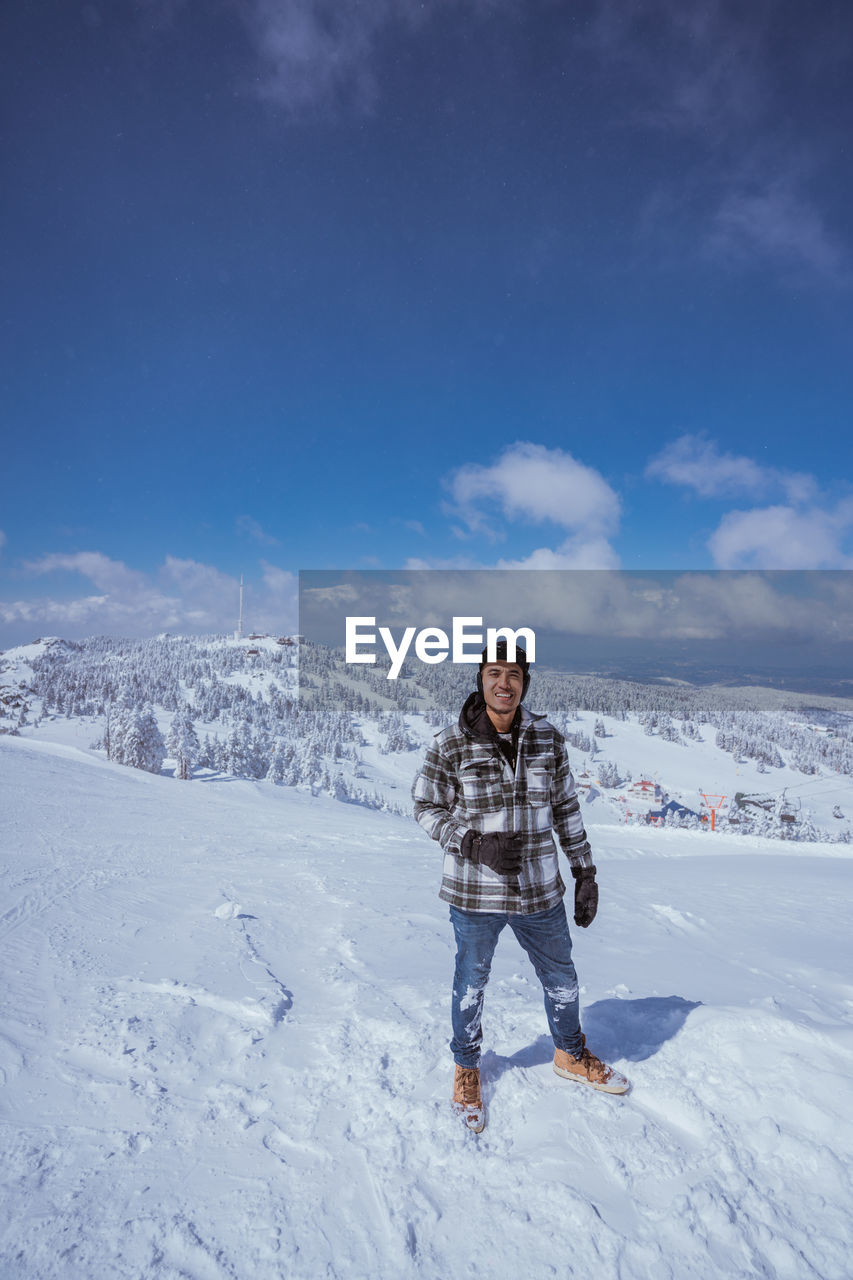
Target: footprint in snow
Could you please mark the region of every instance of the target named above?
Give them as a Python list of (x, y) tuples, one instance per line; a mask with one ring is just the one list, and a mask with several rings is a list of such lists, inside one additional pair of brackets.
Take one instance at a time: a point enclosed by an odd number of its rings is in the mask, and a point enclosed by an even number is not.
[(656, 915), (681, 931), (691, 933), (699, 932), (700, 928), (706, 925), (705, 921), (689, 912), (682, 912), (672, 906), (652, 903), (651, 908)]

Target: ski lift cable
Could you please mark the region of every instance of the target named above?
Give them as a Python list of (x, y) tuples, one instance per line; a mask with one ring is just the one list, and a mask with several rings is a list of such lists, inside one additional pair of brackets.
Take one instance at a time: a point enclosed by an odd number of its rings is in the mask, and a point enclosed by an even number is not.
[[(840, 784), (831, 778), (824, 777), (807, 782), (789, 785), (784, 788), (785, 791), (792, 792), (800, 794), (804, 792), (809, 791), (809, 795), (819, 795), (823, 793), (823, 789), (830, 791), (837, 790)], [(815, 793), (808, 790), (815, 787), (822, 788)]]
[[(830, 790), (838, 789), (839, 785), (839, 781), (835, 779), (824, 777), (813, 781), (809, 783), (797, 784), (795, 789), (802, 791), (812, 788), (816, 788), (820, 791), (825, 789)], [(853, 779), (847, 775), (843, 776), (848, 779), (848, 784), (853, 785)]]

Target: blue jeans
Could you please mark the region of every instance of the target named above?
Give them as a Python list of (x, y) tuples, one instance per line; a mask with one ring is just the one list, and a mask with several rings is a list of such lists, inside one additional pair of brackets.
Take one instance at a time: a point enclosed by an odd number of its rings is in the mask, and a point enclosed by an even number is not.
[(571, 957), (571, 942), (563, 900), (552, 908), (531, 914), (488, 913), (467, 911), (451, 906), (450, 916), (455, 932), (457, 951), (452, 997), (452, 1019), (453, 1037), (450, 1046), (455, 1062), (465, 1068), (479, 1066), (484, 993), (499, 935), (507, 923), (530, 959), (543, 988), (546, 1014), (555, 1046), (579, 1057), (583, 1047), (580, 1029), (577, 976)]

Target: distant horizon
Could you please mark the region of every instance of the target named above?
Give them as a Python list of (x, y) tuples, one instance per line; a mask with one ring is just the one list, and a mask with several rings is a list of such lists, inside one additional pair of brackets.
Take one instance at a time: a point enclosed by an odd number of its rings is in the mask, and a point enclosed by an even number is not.
[[(548, 570), (533, 571), (351, 570), (301, 572), (299, 633), (334, 649), (342, 646), (346, 616), (375, 617), (375, 627), (387, 626), (396, 646), (402, 643), (404, 629), (439, 627), (449, 633), (452, 618), (481, 618), (483, 627), (535, 628), (537, 665), (567, 672), (595, 672), (618, 679), (681, 679), (693, 684), (746, 683), (853, 697), (853, 572), (823, 572)], [(364, 651), (380, 658), (386, 655), (378, 640)], [(410, 644), (408, 661), (417, 663)]]
[[(619, 681), (649, 685), (683, 685), (699, 689), (707, 687), (761, 689), (804, 696), (838, 699), (850, 702), (853, 715), (853, 677), (841, 673), (850, 670), (849, 661), (843, 665), (844, 653), (837, 653), (837, 662), (809, 668), (790, 666), (779, 660), (763, 668), (753, 663), (713, 663), (697, 657), (688, 663), (682, 654), (678, 660), (668, 660), (664, 653), (613, 654), (605, 659), (595, 638), (588, 638), (588, 647), (575, 645), (574, 657), (567, 652), (561, 663), (553, 660), (536, 663), (532, 672)], [(206, 642), (236, 642), (234, 632), (184, 633), (159, 632), (148, 636), (125, 636), (102, 633), (73, 639), (61, 636), (40, 636), (0, 650), (0, 677), (3, 658), (19, 649), (54, 640), (60, 643), (83, 647), (90, 642), (102, 640), (119, 644), (144, 644), (158, 639)], [(475, 668), (449, 662), (448, 669), (469, 672), (474, 683)], [(343, 657), (343, 647), (309, 641), (338, 655)], [(256, 638), (277, 639), (279, 635), (295, 633), (257, 633)], [(240, 637), (244, 643), (251, 643), (250, 634)], [(593, 648), (598, 648), (598, 660), (594, 661)]]

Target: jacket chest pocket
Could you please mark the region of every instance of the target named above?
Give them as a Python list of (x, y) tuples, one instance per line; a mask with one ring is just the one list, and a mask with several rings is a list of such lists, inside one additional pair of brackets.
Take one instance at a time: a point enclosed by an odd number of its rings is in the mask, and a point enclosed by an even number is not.
[(489, 814), (499, 811), (503, 805), (502, 785), (499, 766), (496, 762), (486, 761), (464, 763), (459, 769), (459, 778), (467, 812), (473, 816)]
[(551, 783), (551, 773), (546, 760), (531, 760), (527, 763), (526, 772), (526, 781), (527, 801), (531, 806), (538, 807), (547, 805), (550, 801)]

